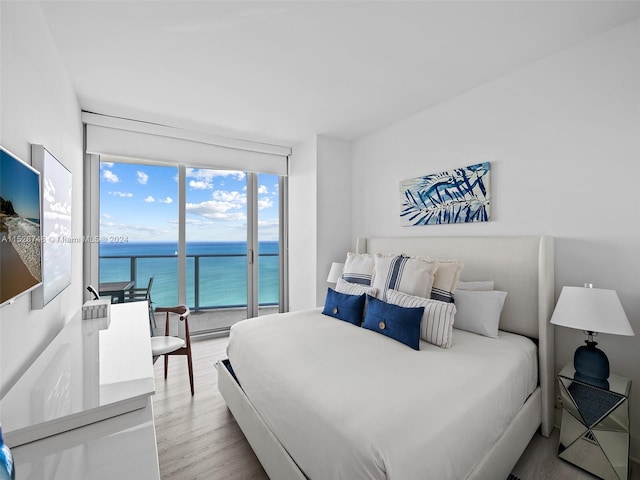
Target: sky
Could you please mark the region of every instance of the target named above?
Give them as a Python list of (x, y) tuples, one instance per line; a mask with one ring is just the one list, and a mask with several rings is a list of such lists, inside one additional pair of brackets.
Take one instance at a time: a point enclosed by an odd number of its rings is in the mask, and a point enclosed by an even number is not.
[(12, 202), (13, 207), (16, 213), (22, 217), (40, 220), (40, 178), (38, 173), (24, 163), (15, 159), (17, 158), (2, 149), (0, 152), (0, 196), (4, 199)]
[[(103, 239), (130, 242), (141, 241), (178, 241), (178, 167), (106, 162), (100, 162), (100, 235)], [(246, 176), (245, 172), (186, 168), (186, 241), (246, 241)], [(260, 241), (278, 240), (278, 175), (258, 174), (258, 217)]]

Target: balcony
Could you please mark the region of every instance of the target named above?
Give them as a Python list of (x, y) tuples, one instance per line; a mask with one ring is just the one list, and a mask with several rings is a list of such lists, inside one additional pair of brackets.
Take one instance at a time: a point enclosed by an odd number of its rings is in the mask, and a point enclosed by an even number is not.
[[(247, 274), (246, 270), (247, 254), (221, 253), (219, 254), (192, 254), (186, 256), (186, 290), (187, 304), (192, 311), (190, 318), (190, 330), (192, 335), (196, 334), (225, 331), (236, 322), (247, 318)], [(154, 278), (150, 296), (154, 307), (174, 305), (178, 304), (178, 255), (141, 254), (139, 255), (110, 255), (100, 256), (100, 282), (134, 281), (136, 288), (146, 288), (150, 278)], [(279, 311), (279, 255), (275, 253), (260, 253), (258, 257), (259, 275), (259, 316)], [(162, 327), (160, 315), (156, 317), (158, 327)]]

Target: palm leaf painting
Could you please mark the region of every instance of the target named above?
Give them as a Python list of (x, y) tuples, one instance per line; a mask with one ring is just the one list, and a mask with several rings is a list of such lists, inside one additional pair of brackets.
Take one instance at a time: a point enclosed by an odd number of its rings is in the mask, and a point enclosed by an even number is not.
[(490, 162), (485, 162), (448, 171), (405, 180), (400, 182), (400, 195), (401, 199), (400, 218), (403, 226), (410, 226), (490, 221)]

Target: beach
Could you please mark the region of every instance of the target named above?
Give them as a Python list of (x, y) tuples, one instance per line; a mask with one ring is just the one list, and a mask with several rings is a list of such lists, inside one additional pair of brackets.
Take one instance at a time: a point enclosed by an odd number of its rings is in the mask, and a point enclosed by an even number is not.
[(4, 216), (1, 220), (6, 230), (6, 236), (4, 242), (11, 244), (30, 273), (38, 282), (41, 281), (41, 257), (40, 224), (30, 220), (19, 216)]
[(0, 257), (1, 261), (0, 278), (0, 304), (25, 291), (41, 281), (35, 278), (31, 273), (16, 250), (8, 239), (7, 232), (0, 230)]

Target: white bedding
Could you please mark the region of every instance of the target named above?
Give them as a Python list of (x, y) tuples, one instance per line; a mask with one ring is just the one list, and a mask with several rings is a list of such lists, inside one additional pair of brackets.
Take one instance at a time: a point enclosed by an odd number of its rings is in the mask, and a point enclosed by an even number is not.
[(528, 338), (504, 332), (494, 339), (454, 329), (453, 346), (448, 350), (420, 341), (420, 352), (379, 334), (321, 314), (320, 309), (254, 318), (232, 326), (228, 351), (229, 358), (242, 387), (256, 409), (307, 477), (314, 479), (464, 479), (498, 438), (537, 384), (537, 355), (535, 345)]

